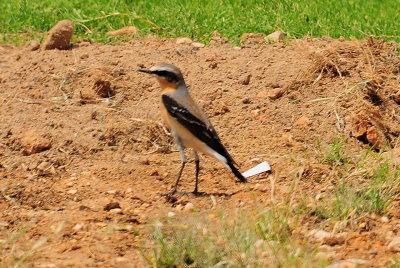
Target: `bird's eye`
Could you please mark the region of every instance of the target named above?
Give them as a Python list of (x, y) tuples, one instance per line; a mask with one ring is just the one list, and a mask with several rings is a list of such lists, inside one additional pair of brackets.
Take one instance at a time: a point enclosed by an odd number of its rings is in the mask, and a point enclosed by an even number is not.
[(179, 78), (175, 73), (167, 71), (156, 71), (155, 74), (166, 79), (169, 82), (173, 83), (177, 83), (179, 80)]

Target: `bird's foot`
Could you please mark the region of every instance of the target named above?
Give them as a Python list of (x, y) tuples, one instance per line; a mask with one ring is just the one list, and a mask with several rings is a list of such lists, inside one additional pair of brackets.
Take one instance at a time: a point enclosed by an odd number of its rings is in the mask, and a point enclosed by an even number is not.
[(160, 193), (161, 196), (170, 196), (176, 194), (184, 195), (186, 194), (190, 194), (190, 192), (181, 191), (177, 191), (177, 189), (175, 188), (171, 189), (169, 192), (165, 193)]
[(158, 195), (165, 196), (171, 196), (175, 194), (185, 195), (192, 194), (198, 196), (205, 194), (202, 192), (198, 192), (200, 191), (195, 190), (191, 192), (183, 191), (178, 191), (176, 190), (178, 189), (174, 188), (169, 191), (170, 192), (165, 193), (161, 193)]

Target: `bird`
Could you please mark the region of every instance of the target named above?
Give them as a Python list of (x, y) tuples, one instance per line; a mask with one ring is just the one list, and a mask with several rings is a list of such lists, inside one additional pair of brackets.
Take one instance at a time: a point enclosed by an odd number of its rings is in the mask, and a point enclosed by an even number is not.
[(195, 187), (192, 193), (196, 195), (201, 193), (198, 190), (198, 180), (200, 167), (199, 152), (212, 157), (219, 161), (237, 177), (240, 182), (247, 182), (245, 178), (239, 171), (234, 161), (231, 156), (223, 145), (215, 129), (206, 115), (203, 111), (190, 95), (181, 71), (178, 67), (165, 63), (159, 63), (147, 69), (139, 69), (138, 71), (155, 76), (159, 83), (162, 90), (161, 95), (161, 114), (171, 132), (180, 153), (181, 159), (181, 166), (178, 173), (176, 181), (173, 187), (167, 194), (172, 194), (177, 193), (178, 186), (184, 169), (187, 162), (187, 158), (185, 152), (185, 148), (192, 148), (194, 154), (195, 164)]

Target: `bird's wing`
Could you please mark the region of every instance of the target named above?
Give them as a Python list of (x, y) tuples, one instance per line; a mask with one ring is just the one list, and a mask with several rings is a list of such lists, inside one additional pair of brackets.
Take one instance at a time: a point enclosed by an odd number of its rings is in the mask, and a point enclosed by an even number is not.
[(197, 117), (186, 108), (178, 103), (174, 99), (167, 95), (162, 95), (162, 101), (165, 106), (168, 113), (173, 117), (182, 125), (188, 130), (197, 138), (219, 154), (226, 158), (228, 163), (234, 163), (232, 158), (222, 144), (215, 130), (211, 124), (202, 120)]

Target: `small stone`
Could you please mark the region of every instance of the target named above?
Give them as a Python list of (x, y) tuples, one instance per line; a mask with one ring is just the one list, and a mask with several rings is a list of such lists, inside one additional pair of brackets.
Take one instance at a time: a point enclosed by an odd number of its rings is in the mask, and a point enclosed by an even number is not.
[(241, 84), (244, 85), (249, 85), (250, 81), (250, 80), (252, 76), (253, 75), (249, 74), (247, 75), (242, 79)]
[(184, 208), (185, 211), (193, 211), (195, 208), (193, 204), (194, 203), (190, 203), (190, 202), (186, 204)]
[(243, 47), (236, 46), (232, 49), (239, 50), (243, 49), (241, 48)]
[(310, 123), (310, 119), (308, 117), (304, 116), (300, 117), (295, 123), (297, 125), (301, 126), (305, 126), (309, 124)]
[(106, 204), (103, 209), (106, 211), (109, 211), (113, 209), (117, 208), (121, 209), (120, 204), (117, 202), (111, 202), (107, 204)]
[(133, 26), (127, 26), (122, 28), (121, 28), (117, 30), (112, 31), (107, 33), (108, 36), (113, 36), (130, 35), (136, 35), (140, 34), (140, 30), (137, 27)]
[(127, 258), (123, 257), (117, 257), (115, 260), (116, 263), (126, 262), (129, 260)]
[(45, 161), (41, 163), (35, 168), (40, 171), (44, 171), (50, 167), (51, 165), (52, 164), (46, 161)]
[(49, 31), (49, 32), (48, 36), (43, 46), (45, 50), (57, 49), (64, 50), (69, 48), (71, 39), (73, 34), (74, 28), (73, 22), (68, 20), (63, 20), (59, 22)]
[(268, 41), (274, 42), (278, 42), (282, 40), (285, 36), (285, 35), (286, 34), (281, 31), (276, 31), (266, 36), (265, 39)]
[(126, 191), (127, 195), (128, 194), (133, 192), (133, 189), (131, 188), (127, 188)]
[(268, 90), (264, 90), (260, 91), (257, 95), (258, 98), (267, 98), (273, 100), (275, 100), (279, 98), (283, 95), (284, 91), (280, 88), (273, 88), (275, 89)]
[(389, 222), (389, 218), (386, 216), (382, 216), (384, 217), (380, 217), (382, 218), (380, 219), (382, 223), (388, 223)]
[(110, 190), (106, 191), (106, 194), (114, 195), (118, 192), (115, 190)]
[(21, 140), (21, 144), (23, 148), (23, 154), (25, 155), (29, 155), (38, 153), (47, 150), (51, 148), (51, 141), (46, 137), (46, 133), (42, 131), (35, 129), (33, 129), (26, 132)]
[(31, 51), (35, 51), (39, 49), (40, 48), (40, 44), (39, 41), (35, 40), (33, 40), (29, 42), (25, 47), (26, 50)]
[(205, 44), (197, 42), (193, 42), (192, 45), (194, 48), (201, 48), (205, 47)]
[(179, 37), (176, 41), (177, 46), (178, 45), (183, 44), (192, 44), (193, 42), (190, 38), (182, 37), (180, 39)]
[(250, 98), (244, 98), (243, 100), (242, 98), (242, 103), (245, 104), (250, 104), (251, 102)]
[(400, 236), (396, 236), (398, 237), (394, 237), (388, 245), (388, 249), (392, 251), (393, 252), (400, 252)]
[(323, 230), (317, 230), (315, 229), (310, 231), (309, 235), (315, 238), (316, 240), (321, 241), (325, 240), (326, 239), (331, 237), (332, 235), (332, 234)]
[(176, 214), (177, 213), (171, 211), (167, 213), (167, 216), (171, 218), (175, 216)]
[(68, 195), (69, 194), (73, 195), (77, 193), (77, 190), (76, 189), (72, 189), (68, 191)]
[(152, 171), (151, 171), (149, 175), (152, 176), (159, 176), (159, 174), (158, 170), (154, 170)]
[(78, 223), (79, 224), (76, 224), (73, 228), (74, 231), (80, 231), (82, 229), (83, 225)]
[(110, 209), (109, 212), (113, 214), (123, 214), (122, 211), (122, 209), (120, 208), (112, 208), (114, 209)]

